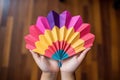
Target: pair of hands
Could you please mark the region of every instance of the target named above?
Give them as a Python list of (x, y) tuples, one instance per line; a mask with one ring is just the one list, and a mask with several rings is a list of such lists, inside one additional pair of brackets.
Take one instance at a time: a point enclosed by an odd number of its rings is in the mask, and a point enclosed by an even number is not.
[[(62, 61), (62, 65), (59, 69), (58, 65), (58, 61), (42, 56), (39, 56), (39, 55), (30, 50), (30, 52), (31, 52), (34, 59), (39, 68), (41, 69), (43, 73), (41, 77), (41, 80), (54, 80), (56, 79), (52, 79), (57, 77), (56, 76), (60, 69), (61, 72), (62, 80), (74, 80), (74, 76), (72, 77), (73, 74), (83, 60), (86, 55), (86, 53), (91, 49), (89, 48), (88, 48), (86, 49), (81, 53), (77, 55), (75, 55), (67, 59)], [(45, 76), (48, 76), (48, 79), (46, 79), (47, 77)], [(53, 75), (53, 78), (51, 76)], [(66, 77), (66, 79), (63, 78)]]

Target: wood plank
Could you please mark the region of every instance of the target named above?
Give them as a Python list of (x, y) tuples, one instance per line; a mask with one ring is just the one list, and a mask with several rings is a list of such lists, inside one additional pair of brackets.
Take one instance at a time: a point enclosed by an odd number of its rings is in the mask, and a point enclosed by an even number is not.
[(104, 53), (101, 54), (104, 56), (101, 56), (101, 59), (105, 60), (101, 63), (104, 63), (102, 64), (104, 67), (104, 71), (105, 69), (104, 74), (104, 79), (108, 79), (111, 80), (111, 75), (112, 77), (111, 70), (111, 55), (110, 57), (111, 51), (110, 50), (112, 45), (111, 44), (111, 39), (110, 24), (109, 25), (110, 21), (109, 14), (110, 16), (109, 12), (108, 8), (109, 10), (109, 4), (108, 6), (109, 2), (107, 1), (100, 1), (101, 10), (101, 14), (102, 18), (101, 16), (102, 26), (102, 35), (103, 39), (102, 37), (103, 41), (102, 45)]
[(103, 40), (102, 42), (102, 32), (101, 25), (102, 27), (101, 22), (101, 13), (100, 15), (101, 10), (100, 12), (100, 7), (99, 0), (93, 0), (93, 4), (92, 7), (93, 5), (92, 9), (93, 7), (92, 13), (93, 11), (93, 18), (92, 22), (93, 20), (93, 24), (95, 31), (94, 29), (95, 33), (95, 37), (97, 37), (95, 39), (97, 40), (95, 40), (97, 44), (102, 44)]
[(1, 27), (0, 30), (0, 80), (2, 80), (3, 77), (1, 77), (3, 73), (4, 70), (6, 73), (6, 68), (3, 68), (2, 65), (2, 61), (3, 57), (2, 59), (3, 55), (3, 48), (4, 44), (5, 32), (5, 27)]
[(38, 70), (39, 70), (41, 69), (38, 69), (37, 65), (35, 64), (37, 63), (34, 63), (32, 69), (31, 75), (31, 79), (30, 80), (40, 80), (40, 76), (42, 75), (39, 75), (39, 79), (38, 79), (38, 75), (36, 74), (38, 74)]
[(111, 34), (111, 46), (112, 44), (111, 48), (110, 52), (111, 50), (111, 58), (112, 64), (111, 62), (112, 66), (112, 79), (118, 80), (120, 78), (119, 74), (118, 76), (120, 70), (119, 67), (119, 55), (118, 57), (119, 53), (118, 50), (119, 52), (118, 38), (118, 37), (117, 33), (118, 35), (117, 28), (118, 30), (117, 26), (118, 28), (117, 21), (116, 16), (117, 18), (115, 11), (115, 10), (112, 5), (113, 4), (112, 0), (111, 1), (109, 4), (109, 8), (110, 18), (110, 22), (111, 26), (110, 24), (111, 28), (110, 26)]
[[(115, 11), (116, 15), (116, 20), (117, 18), (116, 22), (117, 20), (117, 25), (120, 25), (120, 17), (119, 13), (120, 15), (120, 10), (117, 10)], [(120, 27), (116, 27), (119, 29), (117, 29), (118, 35), (117, 33), (118, 37), (117, 35), (118, 39), (118, 46), (120, 45), (120, 35), (119, 37), (120, 31), (119, 32), (120, 28)], [(120, 66), (120, 57), (118, 61), (119, 63), (119, 68)], [(120, 53), (120, 49), (118, 49), (119, 54)], [(120, 73), (120, 68), (119, 70), (119, 75)], [(120, 56), (120, 54), (116, 55), (119, 56)], [(118, 48), (119, 48), (120, 47), (118, 47)]]
[(99, 80), (98, 75), (98, 65), (96, 61), (93, 61), (91, 65), (91, 69), (89, 68), (91, 71), (90, 73), (89, 71), (89, 74), (92, 73), (92, 80)]
[[(34, 1), (33, 0), (30, 0), (28, 1), (26, 0), (25, 7), (27, 11), (26, 12), (25, 14), (26, 14), (26, 18), (24, 23), (24, 28), (23, 28), (23, 39), (22, 39), (22, 47), (21, 50), (23, 54), (27, 53), (27, 49), (25, 48), (25, 40), (24, 40), (24, 37), (25, 35), (28, 34), (29, 31), (29, 26), (32, 25), (31, 23), (33, 23), (31, 22), (32, 21), (32, 15), (33, 15), (33, 6), (34, 6)], [(26, 4), (28, 4), (27, 6)], [(28, 6), (29, 5), (29, 6)], [(35, 24), (35, 23), (34, 24)]]
[(3, 55), (2, 59), (3, 57), (2, 63), (2, 67), (8, 67), (9, 59), (10, 52), (11, 42), (11, 37), (12, 39), (11, 35), (12, 36), (13, 22), (13, 17), (11, 16), (9, 16), (7, 22), (6, 32), (5, 36), (4, 45), (3, 51)]
[(20, 66), (22, 67), (21, 74), (22, 72), (21, 77), (22, 77), (21, 80), (30, 80), (32, 78), (30, 78), (32, 71), (32, 67), (34, 66), (31, 66), (35, 63), (34, 62), (31, 55), (28, 53), (24, 54), (21, 55), (22, 59), (21, 62), (22, 62)]
[[(98, 29), (98, 25), (96, 28), (96, 25), (97, 23), (102, 24), (100, 22), (101, 18), (100, 20), (100, 14), (98, 14), (96, 16), (95, 12), (95, 6), (97, 10), (96, 11), (98, 13), (100, 12), (100, 5), (98, 3), (100, 2), (97, 0), (94, 1), (94, 0), (89, 1), (89, 0), (88, 1), (89, 5), (88, 3), (89, 20), (88, 21), (91, 25), (91, 33), (96, 34), (94, 35), (98, 34), (100, 39), (101, 37), (102, 39), (101, 33), (99, 33), (96, 31), (95, 31), (97, 27)], [(98, 80), (99, 79), (98, 76), (98, 64), (97, 60), (96, 47), (95, 49), (96, 46), (95, 45), (97, 44), (96, 40), (97, 42), (96, 37), (95, 35), (95, 40), (94, 44), (88, 54), (87, 61), (86, 62), (88, 66), (89, 64), (90, 68), (87, 69), (89, 69), (88, 72), (89, 78), (91, 78), (93, 80)], [(94, 21), (93, 18), (96, 20), (96, 17), (98, 17), (97, 21)], [(101, 25), (99, 25), (99, 27), (100, 31), (99, 32), (101, 31)], [(91, 73), (93, 74), (90, 74)]]
[(68, 4), (67, 6), (66, 1), (62, 2), (59, 2), (58, 7), (59, 5), (59, 12), (61, 12), (65, 10), (69, 10), (67, 8)]
[(2, 11), (3, 9), (2, 14), (2, 19), (1, 17), (2, 21), (1, 19), (1, 25), (0, 23), (1, 27), (6, 27), (6, 23), (8, 15), (9, 8), (10, 2), (10, 0), (4, 0), (3, 5), (2, 9), (3, 7)]
[(22, 29), (23, 28), (22, 23), (23, 19), (21, 18), (23, 13), (21, 12), (23, 12), (21, 8), (22, 2), (21, 4), (21, 0), (17, 1), (19, 0), (13, 0), (13, 4), (12, 2), (10, 6), (12, 7), (9, 9), (13, 11), (9, 13), (11, 14), (9, 15), (13, 15), (14, 19), (13, 30), (12, 35), (12, 39), (11, 44), (12, 44), (10, 48), (11, 49), (10, 53), (11, 53), (9, 62), (8, 75), (7, 79), (14, 80), (12, 79), (17, 80), (21, 79), (21, 73), (20, 73), (22, 69), (20, 65), (21, 63), (21, 46), (22, 36), (21, 36), (23, 32)]
[(81, 80), (81, 70), (82, 72), (81, 68), (81, 64), (75, 72), (76, 78), (76, 80)]
[(0, 70), (1, 68), (0, 73), (1, 76), (0, 77), (0, 80), (7, 80), (7, 76), (8, 68), (4, 67), (1, 67)]
[[(57, 0), (52, 0), (52, 2), (49, 0), (47, 2), (47, 10), (48, 8), (47, 12), (48, 12), (52, 10), (55, 10), (58, 14), (59, 12), (59, 1)], [(45, 7), (46, 7), (46, 6), (45, 5)]]
[[(37, 17), (40, 16), (46, 16), (47, 15), (49, 10), (48, 9), (48, 1), (44, 0), (37, 0), (35, 1), (34, 1), (33, 14), (32, 20), (32, 24), (35, 24), (36, 22)], [(53, 1), (52, 0), (52, 2), (53, 2)]]
[[(0, 0), (0, 24), (1, 24), (1, 20), (3, 13), (2, 15), (3, 11), (3, 5), (4, 3), (3, 2), (5, 1), (1, 0)], [(1, 26), (2, 25), (0, 25), (0, 26)]]
[[(98, 67), (98, 79), (102, 80), (106, 80), (104, 79), (105, 75), (105, 69), (103, 61), (104, 62), (105, 61), (104, 57), (104, 53), (103, 46), (100, 44), (99, 43), (96, 47), (96, 51), (95, 51), (97, 55), (97, 59)], [(102, 65), (102, 66), (101, 67), (101, 65)]]

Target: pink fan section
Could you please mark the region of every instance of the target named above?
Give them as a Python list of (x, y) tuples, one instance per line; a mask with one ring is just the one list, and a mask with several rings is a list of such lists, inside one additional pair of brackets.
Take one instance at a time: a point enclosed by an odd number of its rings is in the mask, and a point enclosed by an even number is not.
[(32, 50), (36, 48), (35, 46), (35, 42), (39, 40), (38, 36), (42, 34), (43, 34), (35, 25), (31, 25), (33, 26), (30, 26), (29, 30), (30, 34), (28, 34), (28, 35), (24, 37), (27, 44), (26, 43), (26, 48)]
[(43, 33), (46, 31), (44, 30), (50, 29), (50, 27), (48, 21), (46, 17), (43, 17), (39, 16), (36, 23), (37, 28)]
[[(36, 22), (36, 25), (34, 25), (30, 26), (29, 31), (30, 35), (29, 33), (26, 37), (25, 35), (26, 47), (26, 48), (32, 50), (36, 48), (35, 46), (35, 42), (39, 40), (38, 36), (40, 35), (44, 35), (45, 30), (51, 30), (53, 27), (53, 23), (55, 27), (56, 26), (60, 28), (64, 26), (66, 26), (67, 29), (71, 28), (72, 27), (73, 27), (75, 32), (80, 32), (80, 39), (84, 40), (85, 42), (84, 47), (87, 47), (85, 48), (92, 46), (94, 39), (95, 36), (93, 34), (89, 33), (90, 31), (90, 24), (86, 23), (83, 23), (82, 18), (78, 15), (79, 16), (74, 16), (72, 17), (70, 13), (71, 12), (65, 11), (63, 12), (59, 15), (55, 15), (58, 14), (53, 11), (52, 11), (48, 14), (47, 18), (45, 17), (39, 16)], [(58, 44), (60, 46), (59, 44), (62, 44), (62, 48), (61, 46), (60, 48), (64, 49), (63, 48), (63, 46), (65, 46), (67, 45), (69, 47), (67, 43), (63, 41), (64, 42), (56, 42), (55, 45), (57, 45)], [(54, 52), (49, 49), (46, 51), (49, 51)], [(49, 47), (51, 46), (48, 47), (53, 48), (54, 48), (54, 46)], [(74, 49), (71, 48), (71, 51), (72, 49), (74, 53)], [(55, 49), (51, 49), (53, 50)], [(67, 52), (67, 49), (66, 50)]]

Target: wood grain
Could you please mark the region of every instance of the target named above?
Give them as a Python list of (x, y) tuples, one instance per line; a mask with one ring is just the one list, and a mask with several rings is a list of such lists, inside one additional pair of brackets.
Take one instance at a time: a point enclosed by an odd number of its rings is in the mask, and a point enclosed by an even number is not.
[(109, 5), (111, 9), (109, 9), (110, 13), (110, 17), (111, 29), (111, 34), (112, 32), (111, 37), (111, 44), (112, 44), (111, 48), (110, 52), (111, 50), (111, 56), (112, 70), (112, 79), (116, 79), (116, 80), (120, 78), (119, 74), (118, 76), (120, 70), (119, 69), (119, 55), (118, 57), (119, 53), (118, 50), (119, 52), (118, 38), (117, 33), (118, 35), (117, 27), (118, 26), (117, 23), (116, 19), (117, 21), (116, 17), (117, 17), (115, 13), (115, 9), (114, 11), (112, 4), (112, 0), (109, 4)]
[(4, 42), (3, 55), (3, 56), (2, 59), (3, 57), (2, 63), (2, 67), (8, 67), (9, 61), (10, 50), (11, 42), (11, 37), (12, 39), (11, 35), (12, 36), (13, 22), (13, 17), (9, 16), (11, 17), (8, 17), (7, 22), (7, 26), (5, 32), (6, 32), (5, 37), (6, 35)]
[(2, 15), (3, 7), (3, 0), (0, 0), (0, 24), (1, 22)]
[[(23, 35), (24, 36), (30, 31), (28, 29), (29, 27), (29, 25), (31, 25), (32, 18), (33, 12), (33, 8), (34, 4), (33, 0), (29, 0), (29, 3), (27, 1), (27, 0), (26, 1), (26, 3), (24, 3), (25, 7), (26, 11), (27, 9), (26, 18), (24, 22)], [(24, 55), (27, 51), (27, 49), (25, 47), (25, 43), (24, 38), (23, 36), (22, 41), (22, 48), (21, 49), (23, 50), (21, 50)], [(26, 5), (27, 4), (30, 4), (28, 5), (30, 6)]]

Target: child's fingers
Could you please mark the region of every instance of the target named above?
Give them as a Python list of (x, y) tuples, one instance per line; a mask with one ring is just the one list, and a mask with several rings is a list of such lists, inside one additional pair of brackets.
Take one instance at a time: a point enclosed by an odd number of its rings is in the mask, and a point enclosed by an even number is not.
[(82, 61), (86, 55), (87, 53), (91, 48), (88, 48), (84, 50), (78, 57), (78, 61), (81, 62), (82, 62)]
[(35, 61), (38, 63), (39, 59), (39, 56), (31, 50), (29, 50), (31, 53)]

